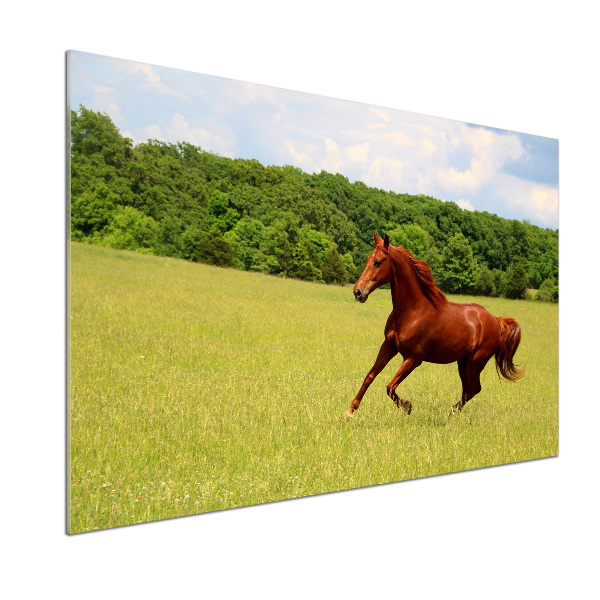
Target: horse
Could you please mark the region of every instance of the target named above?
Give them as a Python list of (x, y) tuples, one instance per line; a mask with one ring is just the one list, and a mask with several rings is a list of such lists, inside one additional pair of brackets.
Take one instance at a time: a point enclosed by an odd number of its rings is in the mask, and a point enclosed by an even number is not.
[(403, 247), (391, 245), (387, 233), (382, 241), (374, 231), (375, 246), (353, 290), (355, 299), (363, 304), (375, 289), (390, 282), (393, 308), (384, 329), (384, 339), (375, 362), (346, 413), (350, 418), (359, 407), (364, 394), (377, 376), (394, 356), (399, 353), (404, 358), (400, 368), (387, 386), (387, 394), (407, 415), (412, 412), (412, 404), (407, 400), (399, 398), (395, 390), (410, 373), (424, 362), (439, 364), (457, 363), (462, 386), (461, 399), (451, 409), (449, 417), (461, 411), (467, 402), (481, 391), (480, 375), (490, 358), (494, 355), (498, 376), (514, 382), (525, 374), (526, 366), (519, 370), (515, 365), (513, 359), (521, 340), (521, 327), (515, 319), (508, 317), (495, 317), (482, 306), (474, 303), (456, 303), (449, 301), (438, 287), (427, 263), (415, 257)]

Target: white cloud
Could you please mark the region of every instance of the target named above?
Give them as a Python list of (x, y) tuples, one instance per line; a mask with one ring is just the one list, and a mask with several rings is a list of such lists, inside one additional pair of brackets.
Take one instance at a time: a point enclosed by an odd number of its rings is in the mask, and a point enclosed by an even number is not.
[[(559, 202), (558, 189), (542, 186), (536, 186), (531, 191), (529, 195), (529, 201), (532, 213), (538, 215), (540, 219), (545, 220), (543, 215), (558, 216), (558, 210)], [(547, 222), (549, 222), (553, 219), (549, 218)]]
[(308, 152), (304, 152), (296, 148), (288, 138), (284, 142), (284, 146), (288, 156), (292, 159), (292, 164), (298, 166), (308, 172), (314, 172), (314, 164), (309, 147)]
[(414, 146), (414, 141), (411, 137), (407, 135), (405, 131), (401, 129), (398, 129), (394, 131), (389, 131), (377, 137), (380, 139), (391, 142), (394, 146), (399, 147), (410, 147)]
[(132, 83), (141, 90), (146, 91), (169, 95), (185, 100), (189, 100), (188, 96), (179, 90), (165, 84), (152, 65), (130, 61), (115, 59), (106, 59), (118, 70), (127, 75), (127, 81)]
[(328, 152), (332, 153), (339, 154), (339, 150), (337, 145), (335, 141), (334, 140), (330, 138), (326, 138), (325, 141), (325, 147)]
[(363, 181), (368, 185), (387, 190), (393, 190), (397, 191), (401, 190), (404, 184), (403, 173), (405, 164), (402, 161), (392, 158), (381, 156), (373, 161), (364, 176)]
[(421, 140), (420, 144), (421, 154), (425, 156), (430, 157), (434, 155), (437, 151), (437, 146), (428, 138), (426, 138)]
[(105, 112), (109, 114), (114, 123), (118, 124), (124, 120), (115, 97), (116, 93), (115, 89), (111, 87), (94, 84), (91, 85), (94, 95), (91, 101), (91, 105), (101, 112)]
[(124, 138), (128, 138), (131, 139), (134, 145), (138, 145), (140, 143), (146, 142), (148, 138), (138, 138), (132, 131), (128, 130), (121, 130), (121, 134)]
[(479, 177), (477, 173), (470, 169), (463, 172), (459, 171), (453, 167), (449, 167), (438, 171), (438, 175), (437, 179), (443, 189), (453, 192), (473, 192), (477, 190), (483, 182), (483, 178)]
[(325, 157), (321, 160), (320, 165), (321, 169), (331, 173), (335, 173), (342, 172), (344, 162), (340, 154), (338, 146), (334, 140), (330, 138), (326, 138), (324, 142), (325, 148)]
[(419, 172), (416, 176), (416, 189), (421, 191), (418, 192), (420, 193), (432, 194), (432, 181), (430, 176)]
[(359, 145), (347, 147), (344, 151), (344, 156), (351, 161), (356, 162), (366, 162), (368, 155), (370, 147), (371, 146), (369, 142), (364, 143)]
[(416, 123), (412, 122), (408, 122), (404, 123), (404, 125), (422, 133), (430, 138), (435, 138), (439, 137), (443, 139), (447, 139), (447, 135), (445, 131), (440, 127), (438, 123), (445, 120), (432, 117), (424, 117), (418, 114), (418, 116), (431, 121), (435, 121), (436, 125)]
[(313, 143), (287, 138), (279, 138), (278, 142), (279, 146), (279, 155), (284, 163), (297, 166), (309, 173), (316, 173), (322, 170), (332, 173), (344, 173), (344, 160), (337, 143), (331, 138), (326, 138), (322, 141), (318, 143)]
[(149, 125), (144, 128), (144, 133), (145, 139), (161, 139), (163, 136), (163, 132), (161, 128), (157, 125)]
[(383, 120), (383, 121), (388, 122), (392, 120), (392, 117), (391, 117), (383, 110), (379, 108), (375, 107), (370, 107), (370, 112), (371, 112)]
[(499, 193), (508, 207), (518, 209), (525, 217), (550, 227), (557, 227), (558, 221), (559, 194), (557, 188), (524, 180), (513, 176), (503, 176)]
[(235, 135), (231, 130), (223, 127), (219, 128), (214, 127), (208, 128), (190, 126), (188, 120), (180, 113), (174, 113), (169, 124), (162, 127), (155, 124), (144, 127), (143, 131), (144, 141), (148, 139), (156, 139), (172, 143), (185, 141), (193, 145), (199, 146), (204, 150), (212, 152), (229, 157), (234, 157)]
[(460, 170), (449, 164), (439, 166), (437, 181), (443, 190), (452, 193), (475, 193), (498, 176), (507, 162), (517, 160), (525, 151), (517, 135), (513, 134), (501, 134), (482, 128), (475, 128), (463, 123), (453, 123), (451, 127), (448, 152), (458, 152), (469, 158), (469, 167), (464, 170)]
[(233, 80), (227, 80), (219, 94), (214, 96), (214, 110), (218, 113), (224, 113), (238, 111), (240, 107), (267, 106), (274, 108), (280, 113), (284, 113), (286, 108), (282, 98), (282, 90), (273, 87)]
[(115, 89), (111, 87), (94, 84), (91, 84), (92, 90), (97, 94), (114, 93)]
[(473, 212), (475, 209), (471, 202), (467, 200), (461, 198), (461, 199), (457, 200), (456, 203), (461, 209)]

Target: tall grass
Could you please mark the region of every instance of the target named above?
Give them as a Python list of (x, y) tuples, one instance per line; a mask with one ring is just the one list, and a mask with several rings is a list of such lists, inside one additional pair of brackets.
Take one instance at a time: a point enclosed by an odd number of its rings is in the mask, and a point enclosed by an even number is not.
[(516, 384), (498, 381), (492, 360), (482, 375), (483, 390), (455, 419), (447, 420), (449, 410), (461, 394), (456, 365), (421, 365), (399, 388), (400, 395), (414, 403), (411, 416), (403, 415), (385, 394), (385, 386), (399, 367), (400, 359), (394, 359), (370, 388), (353, 420), (347, 422), (343, 416), (377, 354), (391, 305), (390, 291), (378, 290), (364, 306), (354, 302), (350, 288), (334, 287), (73, 243), (71, 261), (71, 532), (79, 532), (154, 520), (554, 455), (558, 453), (558, 309), (556, 305), (486, 298), (452, 298), (457, 301), (479, 301), (495, 315), (516, 317), (524, 332), (516, 362), (528, 361), (528, 375)]

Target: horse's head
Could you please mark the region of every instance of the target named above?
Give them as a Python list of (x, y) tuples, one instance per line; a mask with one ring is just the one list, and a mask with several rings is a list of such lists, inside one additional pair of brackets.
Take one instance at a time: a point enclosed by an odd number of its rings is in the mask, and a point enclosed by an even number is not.
[(375, 244), (373, 251), (369, 256), (365, 267), (362, 274), (354, 286), (354, 294), (356, 299), (360, 302), (365, 302), (372, 291), (380, 286), (390, 282), (393, 268), (392, 261), (387, 251), (389, 244), (389, 236), (386, 234), (383, 240), (374, 233)]

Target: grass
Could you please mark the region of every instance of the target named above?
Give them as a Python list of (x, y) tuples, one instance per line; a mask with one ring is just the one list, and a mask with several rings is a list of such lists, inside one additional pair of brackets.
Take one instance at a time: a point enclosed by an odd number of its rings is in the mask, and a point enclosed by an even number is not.
[(498, 380), (492, 360), (482, 375), (483, 391), (465, 407), (460, 416), (447, 421), (448, 412), (461, 394), (456, 365), (421, 365), (399, 388), (400, 395), (414, 404), (411, 416), (402, 414), (385, 394), (385, 386), (400, 365), (399, 357), (393, 360), (370, 388), (353, 420), (347, 422), (343, 416), (376, 356), (391, 307), (390, 291), (378, 290), (364, 306), (354, 302), (350, 288), (334, 287), (74, 243), (71, 249), (71, 389), (70, 412), (71, 519), (69, 530), (74, 533), (408, 479), (558, 454), (558, 305), (488, 298), (451, 298), (461, 302), (478, 301), (494, 314), (516, 317), (524, 332), (516, 362), (528, 361), (528, 375), (516, 384)]

